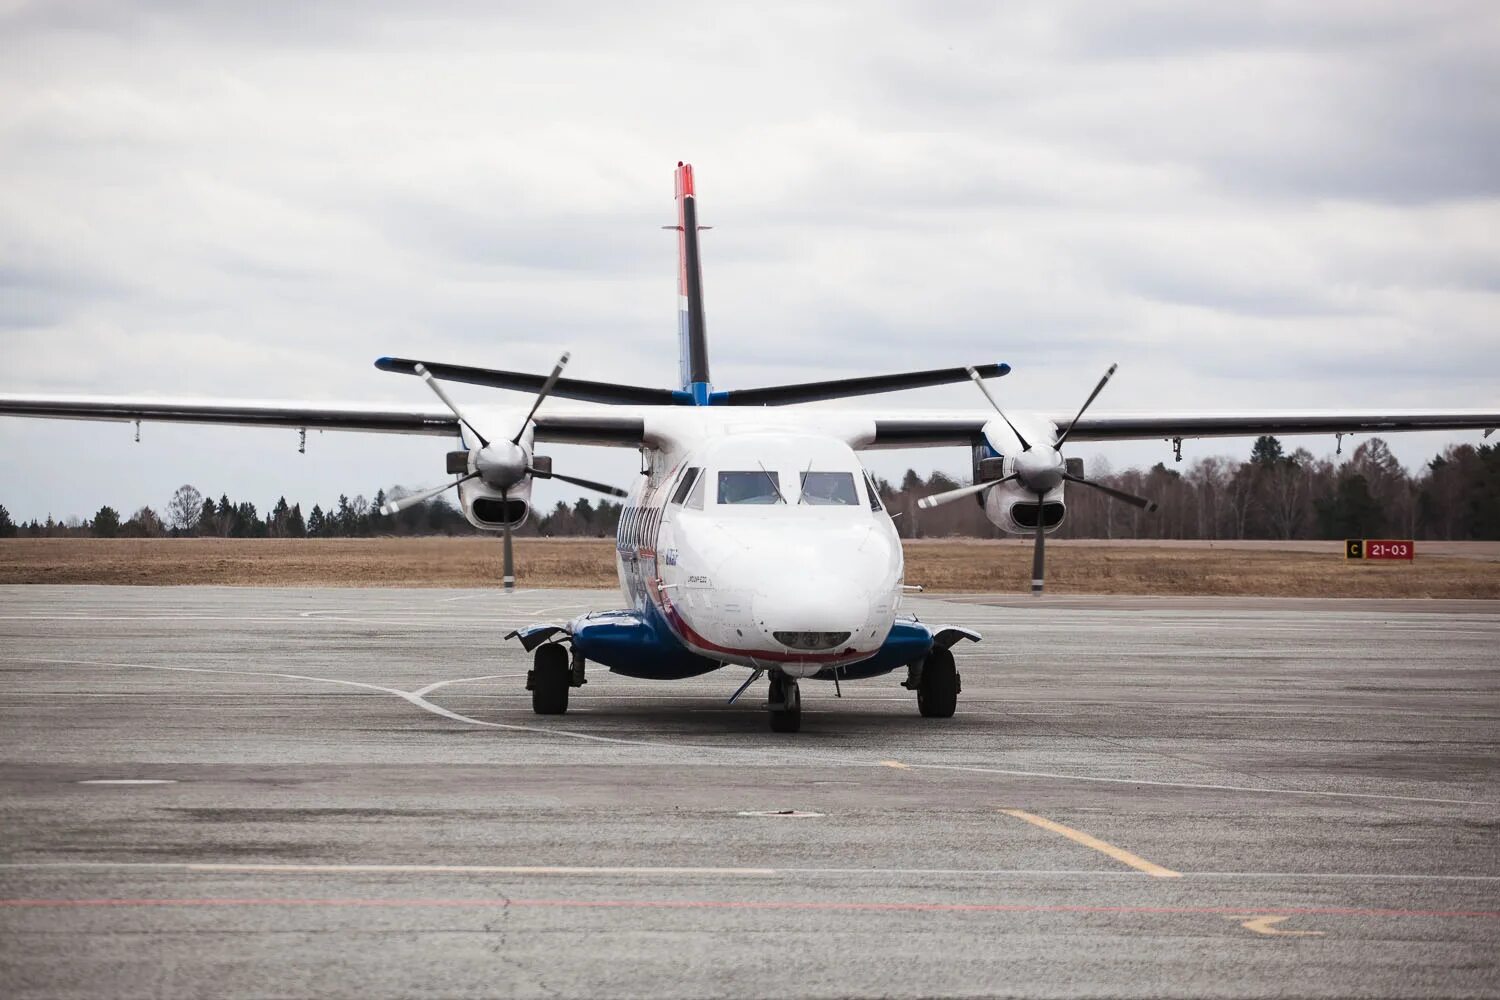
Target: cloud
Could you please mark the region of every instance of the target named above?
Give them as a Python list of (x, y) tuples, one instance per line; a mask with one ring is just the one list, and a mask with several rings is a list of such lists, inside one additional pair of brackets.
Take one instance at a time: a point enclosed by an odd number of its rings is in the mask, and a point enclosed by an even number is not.
[[(0, 343), (9, 359), (0, 390), (416, 401), (421, 385), (372, 370), (371, 360), (389, 353), (543, 372), (568, 347), (575, 376), (671, 385), (677, 365), (670, 172), (678, 158), (698, 166), (713, 372), (726, 387), (999, 359), (1017, 366), (1002, 388), (1014, 405), (1072, 407), (1111, 360), (1123, 367), (1100, 406), (1134, 409), (1492, 405), (1500, 394), (1491, 354), (1500, 285), (1499, 16), (1490, 4), (770, 4), (721, 8), (708, 20), (692, 5), (374, 3), (255, 7), (230, 2), (104, 5), (47, 1), (6, 7), (0, 27), (10, 57), (0, 66)], [(94, 497), (87, 472), (60, 471), (55, 443), (82, 454), (116, 430), (13, 422), (0, 429), (8, 507), (22, 516), (161, 501), (195, 467), (176, 446), (228, 450), (212, 471), (264, 502), (294, 482), (308, 500), (441, 477), (440, 449), (325, 435), (315, 460), (289, 466), (281, 435), (187, 429), (111, 461)], [(880, 398), (880, 406), (968, 406), (982, 401), (962, 387)], [(633, 457), (586, 450), (569, 464), (633, 473)], [(891, 459), (964, 471), (959, 452)], [(1397, 452), (1412, 465), (1433, 442), (1414, 438)]]

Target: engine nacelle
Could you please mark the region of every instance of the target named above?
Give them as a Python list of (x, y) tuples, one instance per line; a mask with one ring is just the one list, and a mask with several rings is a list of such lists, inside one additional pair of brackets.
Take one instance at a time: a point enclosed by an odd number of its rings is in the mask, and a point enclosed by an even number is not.
[(1004, 531), (1015, 534), (1034, 534), (1039, 517), (1045, 531), (1052, 532), (1062, 523), (1066, 514), (1063, 485), (1058, 486), (1041, 497), (1018, 488), (1008, 483), (991, 488), (983, 493), (986, 518)]
[(460, 484), (458, 489), (461, 506), (466, 519), (478, 529), (499, 531), (508, 526), (513, 530), (523, 525), (530, 513), (532, 480), (529, 476), (512, 487), (504, 494), (487, 486), (480, 480), (472, 480)]
[[(986, 490), (978, 496), (987, 518), (1003, 531), (1014, 534), (1034, 535), (1039, 517), (1046, 532), (1051, 532), (1061, 525), (1066, 515), (1064, 485), (1060, 483), (1039, 500), (1036, 494), (1022, 488), (1012, 481)], [(980, 445), (975, 448), (973, 474), (975, 482), (999, 479), (1016, 473), (1014, 458), (996, 455), (991, 447)], [(1081, 477), (1084, 473), (1081, 459), (1067, 459), (1068, 473)]]

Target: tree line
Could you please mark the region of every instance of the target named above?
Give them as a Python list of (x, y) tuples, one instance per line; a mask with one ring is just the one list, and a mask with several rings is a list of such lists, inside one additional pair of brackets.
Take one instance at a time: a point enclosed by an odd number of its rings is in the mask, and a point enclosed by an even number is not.
[[(1088, 479), (1156, 501), (1159, 509), (1149, 514), (1082, 486), (1066, 490), (1067, 516), (1057, 533), (1060, 537), (1140, 539), (1323, 539), (1391, 537), (1426, 539), (1500, 539), (1500, 445), (1452, 445), (1414, 475), (1403, 468), (1381, 438), (1370, 438), (1348, 455), (1318, 458), (1301, 448), (1289, 453), (1275, 436), (1257, 438), (1247, 461), (1221, 456), (1200, 458), (1179, 469), (1159, 463), (1145, 471), (1133, 468), (1117, 473), (1098, 461), (1086, 471)], [(977, 503), (961, 501), (923, 512), (915, 507), (919, 498), (963, 485), (939, 473), (924, 481), (910, 470), (898, 488), (881, 482), (882, 493), (903, 537), (1001, 537)]]
[[(52, 517), (15, 524), (4, 506), (0, 506), (0, 537), (67, 537), (138, 538), (161, 537), (308, 538), (397, 536), (462, 535), (479, 533), (457, 508), (442, 497), (420, 502), (389, 516), (378, 511), (388, 500), (387, 490), (378, 490), (372, 499), (342, 495), (326, 510), (316, 503), (304, 514), (304, 507), (281, 496), (263, 516), (251, 501), (232, 501), (225, 493), (216, 501), (189, 484), (179, 487), (161, 512), (144, 505), (128, 518), (107, 504), (88, 520), (72, 517), (60, 522)], [(535, 513), (517, 534), (613, 537), (623, 506), (607, 500), (594, 504), (584, 497), (571, 506), (560, 501), (551, 513)], [(405, 495), (401, 488), (391, 488), (391, 500)]]
[[(1220, 455), (1197, 459), (1181, 470), (1159, 463), (1145, 471), (1133, 468), (1116, 473), (1098, 463), (1085, 471), (1092, 480), (1156, 500), (1159, 510), (1148, 514), (1081, 486), (1067, 489), (1067, 518), (1057, 533), (1062, 537), (1172, 539), (1290, 539), (1404, 536), (1421, 539), (1500, 539), (1500, 445), (1451, 445), (1414, 475), (1404, 469), (1379, 437), (1363, 442), (1347, 459), (1317, 458), (1303, 448), (1287, 454), (1278, 438), (1258, 438), (1247, 461)], [(160, 514), (148, 505), (124, 520), (116, 509), (105, 505), (91, 518), (16, 524), (0, 505), (0, 537), (23, 536), (317, 538), (475, 534), (459, 510), (440, 496), (386, 517), (378, 512), (388, 495), (382, 488), (373, 498), (342, 496), (326, 510), (316, 504), (308, 511), (282, 497), (262, 516), (252, 502), (206, 497), (191, 485), (180, 486)], [(899, 484), (877, 479), (881, 496), (903, 537), (1000, 537), (977, 503), (961, 501), (923, 512), (916, 507), (920, 498), (965, 484), (939, 472), (925, 479), (909, 469)], [(623, 508), (620, 503), (582, 498), (570, 505), (559, 501), (550, 512), (536, 511), (518, 534), (557, 537), (614, 537)]]

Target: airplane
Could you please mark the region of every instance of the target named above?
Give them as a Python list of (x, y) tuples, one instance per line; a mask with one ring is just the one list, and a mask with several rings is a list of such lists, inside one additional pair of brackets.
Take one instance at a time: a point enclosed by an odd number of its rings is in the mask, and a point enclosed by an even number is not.
[[(679, 161), (673, 179), (678, 243), (679, 386), (671, 389), (565, 378), (566, 353), (547, 376), (405, 358), (381, 357), (377, 369), (420, 377), (442, 407), (0, 394), (0, 415), (75, 419), (250, 425), (309, 429), (433, 435), (458, 441), (447, 457), (448, 482), (387, 504), (385, 514), (456, 488), (464, 514), (477, 528), (503, 533), (505, 590), (515, 583), (511, 534), (529, 518), (533, 481), (549, 478), (627, 499), (619, 524), (614, 555), (625, 608), (590, 612), (566, 622), (533, 624), (509, 633), (533, 658), (526, 685), (538, 715), (564, 714), (591, 661), (625, 676), (666, 680), (692, 677), (733, 665), (751, 671), (729, 702), (765, 675), (770, 729), (796, 733), (801, 727), (800, 680), (857, 681), (901, 670), (923, 717), (952, 718), (962, 686), (953, 648), (982, 636), (964, 626), (927, 624), (904, 612), (904, 561), (899, 535), (858, 453), (872, 449), (968, 445), (973, 453), (973, 484), (923, 499), (923, 508), (976, 496), (992, 524), (1034, 538), (1032, 593), (1044, 589), (1045, 539), (1066, 517), (1065, 486), (1093, 489), (1148, 511), (1153, 502), (1090, 480), (1061, 450), (1070, 442), (1164, 438), (1180, 452), (1184, 438), (1493, 428), (1500, 425), (1500, 410), (1152, 414), (1091, 416), (1087, 412), (1117, 369), (1112, 365), (1075, 413), (1006, 412), (985, 383), (1011, 371), (1002, 363), (749, 388), (720, 389), (710, 380), (694, 169)], [(535, 447), (541, 442), (633, 448), (642, 454), (642, 475), (631, 491), (560, 472)], [(976, 411), (855, 411), (809, 407), (802, 404), (973, 381), (988, 406)], [(459, 406), (442, 387), (449, 381), (534, 394), (529, 407)], [(572, 408), (542, 404), (554, 396), (592, 405)]]

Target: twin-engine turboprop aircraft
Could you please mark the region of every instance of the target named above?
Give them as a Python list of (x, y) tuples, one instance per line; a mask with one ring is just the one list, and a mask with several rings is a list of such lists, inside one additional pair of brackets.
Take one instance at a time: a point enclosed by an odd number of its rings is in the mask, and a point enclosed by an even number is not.
[[(693, 170), (679, 162), (675, 179), (679, 260), (680, 388), (666, 389), (564, 378), (565, 354), (549, 376), (383, 357), (378, 369), (421, 376), (442, 408), (121, 398), (0, 395), (0, 414), (57, 418), (206, 423), (436, 435), (460, 440), (446, 459), (451, 482), (389, 504), (387, 513), (455, 487), (470, 523), (504, 534), (506, 588), (513, 586), (510, 534), (528, 518), (532, 481), (548, 477), (629, 499), (618, 527), (616, 561), (626, 608), (587, 614), (566, 623), (532, 625), (511, 633), (535, 659), (527, 681), (538, 714), (563, 714), (590, 661), (631, 677), (684, 678), (735, 664), (751, 671), (731, 701), (768, 674), (770, 725), (777, 732), (800, 729), (800, 679), (841, 683), (904, 669), (923, 716), (951, 717), (961, 688), (952, 647), (979, 634), (954, 626), (932, 626), (902, 614), (903, 558), (897, 532), (857, 454), (866, 449), (964, 445), (972, 447), (974, 485), (926, 498), (924, 508), (978, 494), (989, 519), (1008, 532), (1034, 534), (1033, 593), (1043, 590), (1045, 536), (1065, 519), (1065, 483), (1096, 489), (1124, 502), (1152, 510), (1151, 501), (1090, 482), (1060, 452), (1066, 442), (1149, 439), (1180, 441), (1190, 437), (1373, 431), (1491, 429), (1500, 424), (1500, 409), (1092, 416), (1087, 412), (1116, 369), (1112, 366), (1075, 414), (1003, 412), (984, 381), (1009, 373), (1004, 363), (749, 389), (717, 390), (710, 381)], [(979, 412), (866, 412), (809, 408), (797, 404), (973, 380), (990, 408)], [(535, 451), (537, 441), (639, 448), (644, 472), (631, 492), (562, 473)], [(529, 408), (455, 405), (441, 383), (462, 382), (535, 394)], [(549, 395), (595, 404), (586, 408), (541, 407)]]

